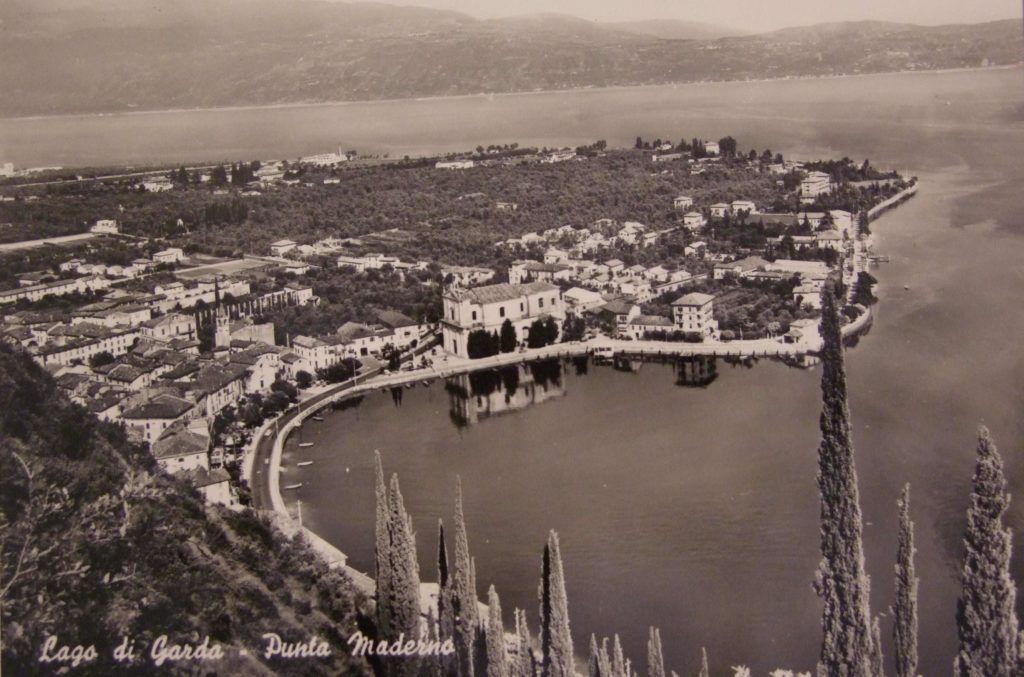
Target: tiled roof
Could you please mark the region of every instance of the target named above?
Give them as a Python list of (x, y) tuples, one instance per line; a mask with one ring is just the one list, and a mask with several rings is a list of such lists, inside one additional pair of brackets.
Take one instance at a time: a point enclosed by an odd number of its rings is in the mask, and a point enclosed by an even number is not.
[(193, 408), (193, 403), (170, 395), (160, 395), (143, 404), (134, 407), (123, 413), (123, 418), (130, 419), (175, 419), (181, 416)]
[(482, 305), (519, 299), (526, 296), (548, 291), (555, 291), (559, 288), (546, 282), (531, 282), (531, 283), (516, 285), (503, 283), (452, 292), (457, 300), (469, 300), (474, 303)]
[(631, 311), (635, 304), (620, 300), (613, 300), (603, 305), (602, 310), (616, 314), (627, 314)]
[(711, 295), (697, 292), (692, 292), (681, 297), (672, 303), (673, 306), (702, 306), (710, 302), (715, 298)]
[(231, 476), (222, 468), (218, 468), (207, 470), (204, 468), (193, 468), (186, 471), (179, 471), (176, 475), (183, 477), (192, 483), (196, 488), (200, 488), (229, 481)]
[(344, 344), (357, 339), (371, 337), (377, 334), (367, 325), (350, 321), (343, 324), (337, 331), (337, 336)]
[(376, 313), (378, 320), (383, 324), (392, 328), (397, 328), (411, 326), (416, 326), (418, 323), (411, 318), (399, 312), (391, 310), (381, 310)]
[(205, 453), (209, 447), (209, 438), (187, 429), (177, 429), (164, 434), (152, 446), (152, 455), (157, 459), (166, 459)]
[(201, 369), (194, 379), (195, 388), (207, 394), (212, 394), (226, 387), (235, 381), (243, 378), (246, 370), (244, 366), (239, 364), (222, 365), (218, 364), (212, 364)]

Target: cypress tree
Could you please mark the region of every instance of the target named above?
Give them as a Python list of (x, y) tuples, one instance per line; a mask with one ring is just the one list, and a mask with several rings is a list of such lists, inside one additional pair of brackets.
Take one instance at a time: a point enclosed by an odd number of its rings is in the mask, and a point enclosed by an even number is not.
[(487, 677), (510, 677), (507, 652), (505, 643), (499, 595), (492, 584), (488, 592), (489, 619), (487, 633)]
[(391, 633), (391, 618), (392, 610), (389, 604), (391, 598), (392, 580), (390, 536), (390, 508), (383, 473), (381, 455), (375, 449), (375, 482), (376, 514), (375, 537), (376, 604), (377, 628), (381, 636), (389, 637)]
[(707, 654), (706, 649), (702, 646), (702, 659), (699, 677), (710, 677)]
[(914, 545), (914, 527), (909, 515), (909, 499), (910, 485), (906, 484), (898, 501), (899, 523), (897, 562), (895, 568), (895, 602), (891, 610), (894, 620), (894, 654), (896, 666), (896, 677), (917, 677), (918, 653), (917, 633), (918, 629), (917, 601), (918, 581), (915, 575), (914, 555), (916, 551)]
[(648, 660), (648, 677), (666, 677), (660, 633), (657, 628), (650, 627), (649, 632), (647, 662)]
[(541, 673), (543, 677), (574, 677), (573, 648), (569, 624), (568, 608), (563, 569), (557, 533), (551, 530), (544, 550), (542, 569), (542, 578), (539, 592), (540, 604), (542, 660)]
[(455, 645), (458, 650), (460, 669), (462, 677), (473, 677), (473, 667), (476, 642), (476, 633), (479, 622), (477, 600), (462, 503), (461, 479), (456, 477), (455, 530), (455, 559), (452, 573), (453, 611), (456, 622), (455, 635)]
[(439, 636), (443, 639), (453, 637), (455, 625), (452, 596), (453, 596), (451, 577), (449, 571), (448, 558), (443, 525), (443, 521), (438, 521), (438, 616)]
[(513, 677), (534, 677), (536, 672), (535, 660), (532, 648), (532, 643), (525, 612), (516, 608), (515, 614), (517, 641), (517, 653), (512, 672)]
[(986, 427), (980, 426), (976, 465), (964, 541), (966, 551), (962, 577), (962, 590), (957, 609), (957, 620), (960, 650), (955, 660), (954, 674), (960, 677), (1008, 677), (1015, 674), (1019, 653), (1018, 622), (1015, 613), (1015, 586), (1010, 573), (1011, 532), (1003, 526), (1002, 519), (1010, 500), (1006, 492), (1002, 460)]
[(612, 666), (608, 649), (608, 638), (603, 638), (600, 646), (599, 655), (599, 660), (598, 664), (603, 677), (611, 677), (612, 673)]
[(391, 629), (392, 637), (396, 637), (403, 632), (406, 639), (417, 639), (420, 635), (420, 582), (414, 535), (411, 520), (405, 509), (397, 474), (392, 476), (389, 493), (390, 518), (389, 527), (391, 538), (392, 601)]
[(821, 548), (823, 557), (816, 576), (815, 587), (824, 604), (822, 621), (823, 635), (818, 673), (827, 676), (866, 677), (873, 674), (872, 662), (873, 654), (869, 605), (869, 580), (865, 570), (862, 537), (862, 521), (850, 428), (840, 326), (833, 286), (828, 284), (822, 294), (823, 304), (820, 331), (823, 341), (821, 353), (823, 370), (821, 386), (823, 405), (820, 421), (822, 440), (819, 449), (818, 484), (821, 496)]
[[(445, 662), (445, 656), (440, 655), (436, 655), (423, 659), (424, 663), (424, 672), (426, 677), (441, 677), (447, 673)], [(428, 607), (426, 622), (426, 637), (428, 641), (432, 642), (436, 640), (444, 641), (439, 635), (438, 628), (439, 623), (435, 615), (433, 607)]]
[(871, 628), (872, 634), (872, 649), (871, 664), (872, 674), (878, 677), (884, 677), (884, 660), (882, 650), (880, 635), (880, 622), (877, 615), (873, 621)]
[(601, 673), (600, 658), (600, 651), (595, 636), (591, 634), (590, 639), (588, 659), (588, 677), (610, 677)]
[(612, 670), (613, 677), (628, 677), (626, 668), (626, 664), (619, 636), (615, 633), (613, 641)]

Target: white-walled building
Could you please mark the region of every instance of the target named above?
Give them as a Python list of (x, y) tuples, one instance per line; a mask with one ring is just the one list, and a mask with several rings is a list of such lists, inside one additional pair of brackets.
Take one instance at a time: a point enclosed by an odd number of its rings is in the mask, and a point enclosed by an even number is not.
[(118, 221), (110, 219), (102, 219), (96, 221), (94, 225), (90, 228), (90, 233), (105, 234), (117, 234), (119, 231)]
[(297, 243), (290, 239), (282, 239), (272, 243), (270, 246), (271, 255), (277, 257), (283, 256), (283, 255), (297, 247)]
[(530, 325), (536, 320), (550, 316), (554, 318), (560, 327), (565, 315), (561, 293), (558, 287), (545, 282), (535, 282), (526, 284), (499, 284), (469, 289), (451, 289), (443, 295), (444, 314), (442, 321), (442, 348), (461, 357), (468, 357), (468, 337), (471, 332), (479, 330), (499, 333), (506, 319), (510, 321), (516, 332), (517, 339), (522, 343), (526, 343)]
[(717, 329), (717, 323), (713, 318), (713, 296), (697, 292), (692, 292), (681, 297), (672, 303), (674, 324), (677, 330), (689, 333), (694, 333), (706, 337), (713, 336)]
[(701, 229), (705, 224), (705, 218), (700, 212), (692, 211), (685, 214), (683, 218), (683, 223), (684, 227), (691, 231)]
[(197, 338), (197, 328), (195, 316), (177, 313), (171, 313), (142, 323), (140, 330), (141, 336), (162, 343), (168, 343), (175, 339), (193, 340)]
[(579, 315), (590, 309), (602, 306), (605, 302), (604, 298), (597, 292), (579, 287), (573, 287), (563, 293), (562, 297), (565, 305), (566, 312)]
[(800, 196), (801, 202), (806, 204), (813, 203), (817, 196), (832, 191), (831, 177), (825, 172), (812, 171), (801, 181), (800, 188)]
[(163, 263), (175, 263), (182, 260), (184, 257), (184, 253), (182, 249), (173, 247), (154, 253), (153, 256), (153, 262), (158, 264)]

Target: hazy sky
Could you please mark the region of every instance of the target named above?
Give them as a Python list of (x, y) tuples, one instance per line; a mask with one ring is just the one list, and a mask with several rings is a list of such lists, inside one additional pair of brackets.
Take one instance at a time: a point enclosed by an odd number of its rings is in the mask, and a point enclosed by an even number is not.
[(790, 26), (835, 21), (874, 19), (923, 24), (966, 23), (1021, 17), (1022, 0), (401, 0), (393, 2), (389, 4), (416, 5), (461, 11), (480, 17), (492, 17), (548, 11), (564, 13), (600, 21), (669, 18), (697, 21), (750, 30), (764, 30)]

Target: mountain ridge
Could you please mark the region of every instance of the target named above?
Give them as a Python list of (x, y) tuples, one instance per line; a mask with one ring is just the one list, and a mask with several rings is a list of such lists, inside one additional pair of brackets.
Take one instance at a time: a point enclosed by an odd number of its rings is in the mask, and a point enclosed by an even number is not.
[(334, 3), (321, 0), (218, 0), (211, 2), (189, 0), (171, 5), (142, 0), (128, 11), (113, 11), (114, 0), (50, 0), (40, 5), (22, 0), (7, 0), (0, 12), (0, 89), (7, 94), (0, 101), (0, 117), (355, 101), (725, 80), (740, 80), (958, 68), (1019, 63), (1023, 58), (1018, 20), (938, 27), (876, 22), (852, 22), (793, 28), (757, 35), (736, 35), (707, 39), (671, 39), (601, 23), (555, 13), (481, 20), (456, 12), (372, 3)]

